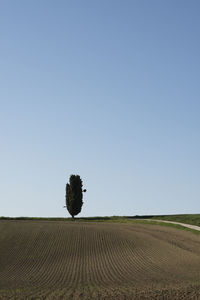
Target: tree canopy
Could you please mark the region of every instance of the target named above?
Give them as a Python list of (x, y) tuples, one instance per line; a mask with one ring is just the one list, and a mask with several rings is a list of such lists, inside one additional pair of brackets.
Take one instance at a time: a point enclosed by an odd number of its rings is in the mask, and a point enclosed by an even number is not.
[(66, 206), (68, 211), (74, 220), (74, 216), (80, 213), (82, 208), (83, 202), (83, 192), (86, 192), (86, 190), (82, 190), (82, 185), (83, 187), (82, 181), (79, 175), (71, 175), (69, 179), (69, 183), (66, 184)]

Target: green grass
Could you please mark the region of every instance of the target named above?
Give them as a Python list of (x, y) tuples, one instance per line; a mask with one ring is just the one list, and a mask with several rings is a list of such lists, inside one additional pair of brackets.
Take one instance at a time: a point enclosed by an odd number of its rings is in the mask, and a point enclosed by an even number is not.
[(151, 219), (157, 219), (169, 221), (173, 221), (183, 223), (199, 226), (200, 226), (200, 214), (182, 214), (178, 215), (167, 215), (159, 216), (155, 216)]
[(147, 221), (143, 220), (135, 220), (132, 222), (137, 223), (142, 223), (155, 225), (166, 226), (174, 228), (183, 230), (195, 233), (195, 234), (200, 235), (200, 231), (199, 231), (185, 227), (182, 226), (177, 224), (165, 223), (157, 221), (149, 220), (151, 221), (145, 220)]
[[(169, 221), (174, 221), (188, 224), (200, 226), (200, 214), (182, 214), (178, 215), (145, 215), (137, 216), (139, 215), (133, 216), (108, 216), (102, 217), (98, 216), (92, 217), (81, 217), (83, 218), (76, 217), (76, 220), (81, 221), (118, 221), (120, 222), (129, 221), (141, 219), (150, 219), (152, 220), (157, 219)], [(56, 221), (71, 221), (71, 218), (66, 218), (46, 217), (6, 217), (2, 216), (1, 218), (0, 216), (0, 220), (37, 220)]]
[[(148, 216), (144, 215), (146, 216), (108, 216), (102, 217), (98, 216), (90, 217), (75, 217), (75, 220), (78, 221), (96, 221), (94, 222), (101, 221), (120, 221), (130, 221), (133, 219), (142, 219), (146, 218), (148, 219), (154, 217), (152, 216)], [(17, 217), (8, 217), (2, 216), (1, 215), (0, 220), (35, 220), (54, 221), (73, 221), (71, 217), (70, 218), (66, 218), (48, 217), (23, 217), (25, 216)]]
[[(160, 215), (155, 216), (151, 215), (135, 216), (112, 216), (98, 217), (100, 216), (92, 217), (77, 218), (76, 217), (75, 222), (108, 222), (131, 223), (140, 223), (154, 225), (167, 226), (183, 230), (192, 232), (196, 234), (200, 234), (200, 231), (198, 231), (184, 227), (180, 225), (176, 224), (157, 222), (159, 221), (153, 221), (157, 219), (169, 221), (174, 221), (189, 224), (200, 226), (200, 214), (186, 214), (184, 215)], [(71, 218), (62, 218), (40, 217), (5, 217), (1, 216), (0, 220), (34, 220), (39, 221), (37, 220), (50, 221), (60, 221), (73, 222)], [(146, 220), (143, 219), (148, 219)]]

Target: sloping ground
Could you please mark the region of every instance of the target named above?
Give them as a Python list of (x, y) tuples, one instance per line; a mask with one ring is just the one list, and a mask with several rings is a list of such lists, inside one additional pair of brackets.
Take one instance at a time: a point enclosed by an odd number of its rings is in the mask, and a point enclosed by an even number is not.
[(196, 299), (200, 298), (200, 236), (173, 228), (147, 224), (94, 223), (51, 221), (2, 221), (0, 223), (0, 299)]
[[(162, 222), (170, 224), (170, 223), (173, 224), (180, 225), (184, 227), (198, 231), (200, 231), (200, 226), (193, 225), (189, 224), (183, 223), (172, 221), (161, 220), (157, 219), (153, 219), (153, 221)], [(152, 219), (147, 219), (144, 221), (152, 221)]]
[(178, 215), (168, 215), (152, 216), (151, 218), (152, 220), (157, 219), (168, 221), (172, 221), (181, 223), (194, 225), (199, 226), (200, 226), (200, 214), (180, 214)]

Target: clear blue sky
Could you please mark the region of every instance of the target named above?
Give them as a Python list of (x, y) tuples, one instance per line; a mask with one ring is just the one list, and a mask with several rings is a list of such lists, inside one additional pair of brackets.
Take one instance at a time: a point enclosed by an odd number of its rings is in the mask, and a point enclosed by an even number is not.
[(69, 216), (66, 210), (62, 208), (65, 203), (65, 186), (71, 174), (80, 174), (87, 192), (84, 196), (84, 204), (80, 216), (192, 213), (200, 213), (200, 30), (200, 0), (187, 1), (183, 0), (124, 0), (87, 0), (83, 1), (53, 0), (34, 1), (20, 0), (0, 0), (0, 114), (1, 141), (0, 154), (0, 188), (1, 216)]

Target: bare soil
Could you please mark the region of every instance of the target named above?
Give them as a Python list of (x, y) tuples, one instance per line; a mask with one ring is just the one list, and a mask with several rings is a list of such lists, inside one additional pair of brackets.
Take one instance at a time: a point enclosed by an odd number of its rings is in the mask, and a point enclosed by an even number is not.
[(137, 299), (200, 299), (200, 236), (174, 228), (148, 224), (120, 223), (70, 222), (54, 221), (14, 221), (0, 220), (0, 299)]

